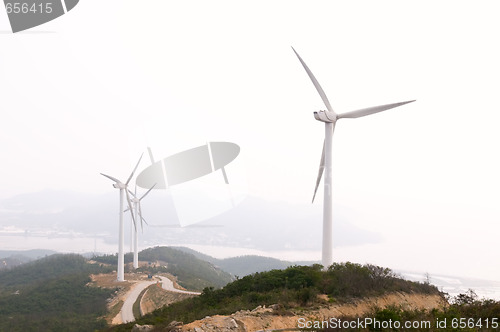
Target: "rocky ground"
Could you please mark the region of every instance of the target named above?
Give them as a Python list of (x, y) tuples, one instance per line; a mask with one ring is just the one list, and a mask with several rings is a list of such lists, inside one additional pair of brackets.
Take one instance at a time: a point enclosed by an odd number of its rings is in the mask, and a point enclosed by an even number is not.
[(342, 304), (325, 304), (319, 307), (301, 310), (286, 311), (278, 305), (274, 305), (270, 307), (258, 307), (251, 311), (240, 311), (228, 316), (214, 316), (205, 318), (185, 325), (181, 325), (175, 328), (176, 331), (189, 332), (209, 332), (243, 331), (247, 332), (254, 331), (266, 331), (284, 329), (292, 329), (297, 328), (299, 319), (302, 318), (308, 320), (321, 321), (330, 319), (332, 317), (356, 317), (369, 314), (376, 308), (382, 308), (390, 306), (401, 307), (405, 309), (421, 309), (430, 310), (434, 308), (441, 308), (447, 305), (446, 299), (438, 295), (407, 294), (401, 293), (394, 293), (382, 296), (364, 299)]

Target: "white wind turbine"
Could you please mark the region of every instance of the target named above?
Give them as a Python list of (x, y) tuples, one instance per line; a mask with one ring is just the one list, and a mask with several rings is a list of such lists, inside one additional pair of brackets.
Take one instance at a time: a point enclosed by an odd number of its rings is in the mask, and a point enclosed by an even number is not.
[(144, 194), (139, 198), (137, 198), (137, 185), (135, 189), (135, 193), (132, 193), (129, 189), (129, 191), (132, 196), (131, 200), (133, 204), (133, 214), (135, 215), (134, 224), (134, 232), (133, 245), (134, 251), (133, 249), (134, 254), (133, 259), (133, 266), (136, 270), (138, 267), (138, 237), (137, 224), (135, 221), (139, 217), (141, 224), (141, 229), (143, 229), (143, 220), (147, 224), (146, 220), (144, 219), (142, 215), (141, 200), (154, 188), (156, 184), (155, 184)]
[(119, 249), (118, 256), (117, 279), (118, 282), (124, 281), (124, 233), (123, 216), (124, 210), (123, 205), (124, 193), (126, 194), (128, 206), (131, 211), (133, 221), (135, 222), (135, 218), (132, 212), (132, 206), (130, 197), (128, 191), (128, 185), (134, 174), (142, 158), (142, 154), (134, 169), (125, 183), (124, 183), (117, 179), (108, 175), (101, 173), (100, 174), (110, 179), (115, 182), (113, 185), (114, 188), (120, 189), (120, 197), (119, 220)]
[(324, 191), (323, 218), (323, 232), (322, 255), (322, 264), (325, 270), (333, 263), (332, 251), (333, 247), (332, 234), (332, 141), (335, 125), (337, 120), (344, 118), (357, 118), (369, 115), (407, 104), (416, 101), (414, 100), (372, 107), (339, 114), (334, 112), (325, 93), (312, 73), (300, 56), (292, 47), (293, 50), (301, 63), (322, 99), (327, 109), (323, 111), (314, 112), (315, 119), (325, 123), (325, 137), (320, 165), (313, 197), (313, 203), (324, 170), (325, 170)]

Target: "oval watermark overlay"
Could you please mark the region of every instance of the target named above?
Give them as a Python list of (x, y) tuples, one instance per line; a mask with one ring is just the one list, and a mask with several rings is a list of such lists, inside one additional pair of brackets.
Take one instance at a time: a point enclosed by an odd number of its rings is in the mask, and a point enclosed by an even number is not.
[(79, 0), (4, 0), (5, 7), (13, 33), (23, 31), (43, 24), (53, 20), (65, 14), (74, 8), (78, 4)]

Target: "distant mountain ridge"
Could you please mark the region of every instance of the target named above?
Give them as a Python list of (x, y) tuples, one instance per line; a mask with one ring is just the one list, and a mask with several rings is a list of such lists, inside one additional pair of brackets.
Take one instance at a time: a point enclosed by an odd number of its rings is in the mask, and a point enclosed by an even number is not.
[(24, 250), (26, 251), (18, 250), (0, 250), (0, 270), (5, 269), (9, 269), (13, 267), (22, 265), (32, 261), (38, 259), (55, 254), (56, 252), (51, 250), (39, 249), (35, 249), (31, 250)]
[(211, 263), (225, 271), (230, 273), (235, 276), (241, 277), (255, 273), (269, 271), (275, 269), (283, 269), (295, 265), (311, 265), (318, 262), (309, 261), (311, 262), (302, 261), (300, 262), (292, 262), (279, 260), (274, 258), (255, 255), (246, 255), (222, 259), (218, 259), (186, 247), (172, 247), (180, 250), (192, 254), (201, 259)]
[[(150, 245), (179, 244), (195, 244), (247, 248), (258, 248), (265, 251), (280, 250), (319, 250), (321, 246), (321, 207), (309, 204), (294, 204), (289, 202), (265, 200), (257, 197), (249, 196), (231, 210), (189, 227), (179, 228), (179, 222), (172, 197), (164, 191), (152, 191), (143, 202), (143, 213), (150, 226), (145, 228), (141, 240)], [(19, 195), (6, 199), (0, 200), (0, 235), (4, 229), (6, 235), (8, 227), (14, 227), (28, 236), (31, 230), (39, 231), (43, 230), (64, 235), (65, 231), (75, 236), (102, 237), (109, 243), (116, 243), (118, 200), (114, 191), (100, 195), (75, 193), (71, 191), (44, 190), (39, 192)], [(334, 241), (338, 247), (381, 242), (382, 238), (379, 234), (361, 229), (350, 222), (352, 218), (351, 213), (340, 205), (336, 210), (338, 215), (336, 222), (337, 230), (334, 235)], [(126, 226), (130, 221), (130, 216), (126, 215)], [(125, 232), (129, 233), (129, 227), (125, 227)]]
[(0, 258), (4, 258), (14, 256), (23, 256), (32, 260), (38, 259), (43, 257), (52, 255), (58, 252), (56, 252), (56, 251), (44, 249), (33, 249), (29, 250), (0, 250)]

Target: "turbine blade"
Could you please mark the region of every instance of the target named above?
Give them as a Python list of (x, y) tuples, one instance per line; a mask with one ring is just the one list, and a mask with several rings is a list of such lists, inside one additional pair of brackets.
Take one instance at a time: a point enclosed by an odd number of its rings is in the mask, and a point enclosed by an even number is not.
[(150, 147), (147, 147), (151, 163), (152, 164), (156, 163), (155, 162), (153, 156), (152, 151)]
[(224, 180), (226, 184), (229, 184), (227, 176), (227, 174), (224, 167), (223, 168), (222, 166), (221, 171), (223, 175)]
[(131, 211), (132, 221), (133, 219), (135, 229), (137, 230), (136, 220), (135, 219), (133, 211), (132, 205), (129, 194), (128, 190), (125, 191), (126, 195), (127, 201), (129, 207), (130, 213)]
[(312, 200), (312, 204), (313, 203), (319, 186), (322, 176), (324, 169), (325, 148), (325, 143), (324, 142), (322, 153), (318, 175), (315, 188), (314, 193)]
[(147, 225), (147, 223), (143, 217), (142, 216), (142, 210), (140, 202), (138, 204), (139, 214), (141, 221), (141, 230), (143, 233), (143, 220)]
[(145, 194), (140, 197), (142, 198), (139, 198), (139, 201), (143, 199), (156, 185), (156, 182)]
[(128, 193), (130, 193), (135, 199), (136, 197), (135, 195), (131, 190), (127, 189)]
[(319, 83), (316, 79), (313, 74), (305, 63), (292, 46), (292, 49), (296, 55), (306, 71), (311, 80), (322, 99), (324, 103), (328, 110), (329, 111), (335, 114), (326, 95), (323, 90)]
[(416, 101), (414, 100), (410, 100), (412, 101), (408, 101), (390, 104), (377, 106), (353, 111), (344, 113), (338, 115), (338, 118), (357, 118), (369, 115), (387, 110), (393, 108), (407, 104)]
[(100, 174), (108, 178), (117, 183), (121, 183), (122, 182), (117, 179), (111, 176), (101, 173)]
[(142, 153), (134, 169), (128, 179), (126, 183), (125, 183), (127, 186), (133, 176), (138, 167), (143, 155)]

